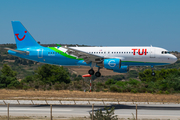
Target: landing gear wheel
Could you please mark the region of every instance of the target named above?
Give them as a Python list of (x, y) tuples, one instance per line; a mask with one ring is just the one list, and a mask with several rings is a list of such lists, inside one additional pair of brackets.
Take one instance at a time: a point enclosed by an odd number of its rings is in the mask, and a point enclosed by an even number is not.
[(96, 72), (95, 75), (96, 77), (100, 77), (101, 75), (101, 73), (100, 72)]
[(91, 75), (94, 75), (94, 71), (95, 70), (91, 69), (87, 72)]
[(152, 71), (151, 75), (154, 76), (155, 76), (155, 72), (153, 71), (154, 69), (153, 70), (154, 66), (151, 66)]
[(151, 75), (154, 76), (155, 76), (155, 72), (152, 72)]

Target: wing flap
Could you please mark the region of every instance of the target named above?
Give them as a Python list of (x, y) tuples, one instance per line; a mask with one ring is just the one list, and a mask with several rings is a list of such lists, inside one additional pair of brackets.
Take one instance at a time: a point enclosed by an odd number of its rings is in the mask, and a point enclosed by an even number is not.
[(67, 47), (68, 46), (63, 47), (61, 47), (67, 49), (68, 54), (71, 54), (78, 57), (79, 58), (85, 59), (83, 60), (87, 63), (93, 62), (97, 63), (102, 62), (102, 61), (104, 58), (100, 56), (92, 54), (79, 50)]

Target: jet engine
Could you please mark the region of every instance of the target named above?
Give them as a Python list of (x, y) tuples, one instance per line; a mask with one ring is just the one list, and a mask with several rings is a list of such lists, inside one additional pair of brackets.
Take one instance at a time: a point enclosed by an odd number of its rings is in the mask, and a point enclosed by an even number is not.
[(111, 70), (113, 70), (115, 72), (121, 73), (125, 73), (129, 71), (129, 67), (127, 66), (122, 66), (121, 63), (121, 59), (104, 59), (104, 63), (102, 64), (104, 64), (104, 68)]

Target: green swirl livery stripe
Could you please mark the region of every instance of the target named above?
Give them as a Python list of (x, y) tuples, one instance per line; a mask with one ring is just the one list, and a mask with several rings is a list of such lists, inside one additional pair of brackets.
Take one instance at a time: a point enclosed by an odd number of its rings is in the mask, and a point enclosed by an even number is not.
[[(76, 57), (69, 55), (58, 49), (54, 47), (47, 47), (50, 49), (54, 51), (59, 53), (59, 54), (63, 56), (71, 59), (84, 60), (82, 58), (78, 58), (78, 59)], [(134, 63), (153, 63), (153, 62), (148, 62), (134, 61), (120, 61), (123, 62), (127, 62), (131, 63), (129, 62)], [(154, 64), (155, 63), (157, 62), (154, 62)]]
[(78, 59), (76, 57), (69, 55), (58, 49), (54, 47), (47, 47), (50, 49), (54, 51), (59, 53), (59, 54), (63, 56), (71, 59), (84, 60), (82, 58), (78, 58)]

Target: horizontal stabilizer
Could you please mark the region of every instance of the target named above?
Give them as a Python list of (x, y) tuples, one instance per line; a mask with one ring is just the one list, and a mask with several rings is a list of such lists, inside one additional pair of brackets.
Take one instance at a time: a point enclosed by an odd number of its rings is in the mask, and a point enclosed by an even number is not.
[(17, 50), (9, 48), (5, 47), (7, 48), (3, 48), (5, 49), (13, 51), (18, 53), (23, 54), (29, 55), (29, 52), (25, 51)]

